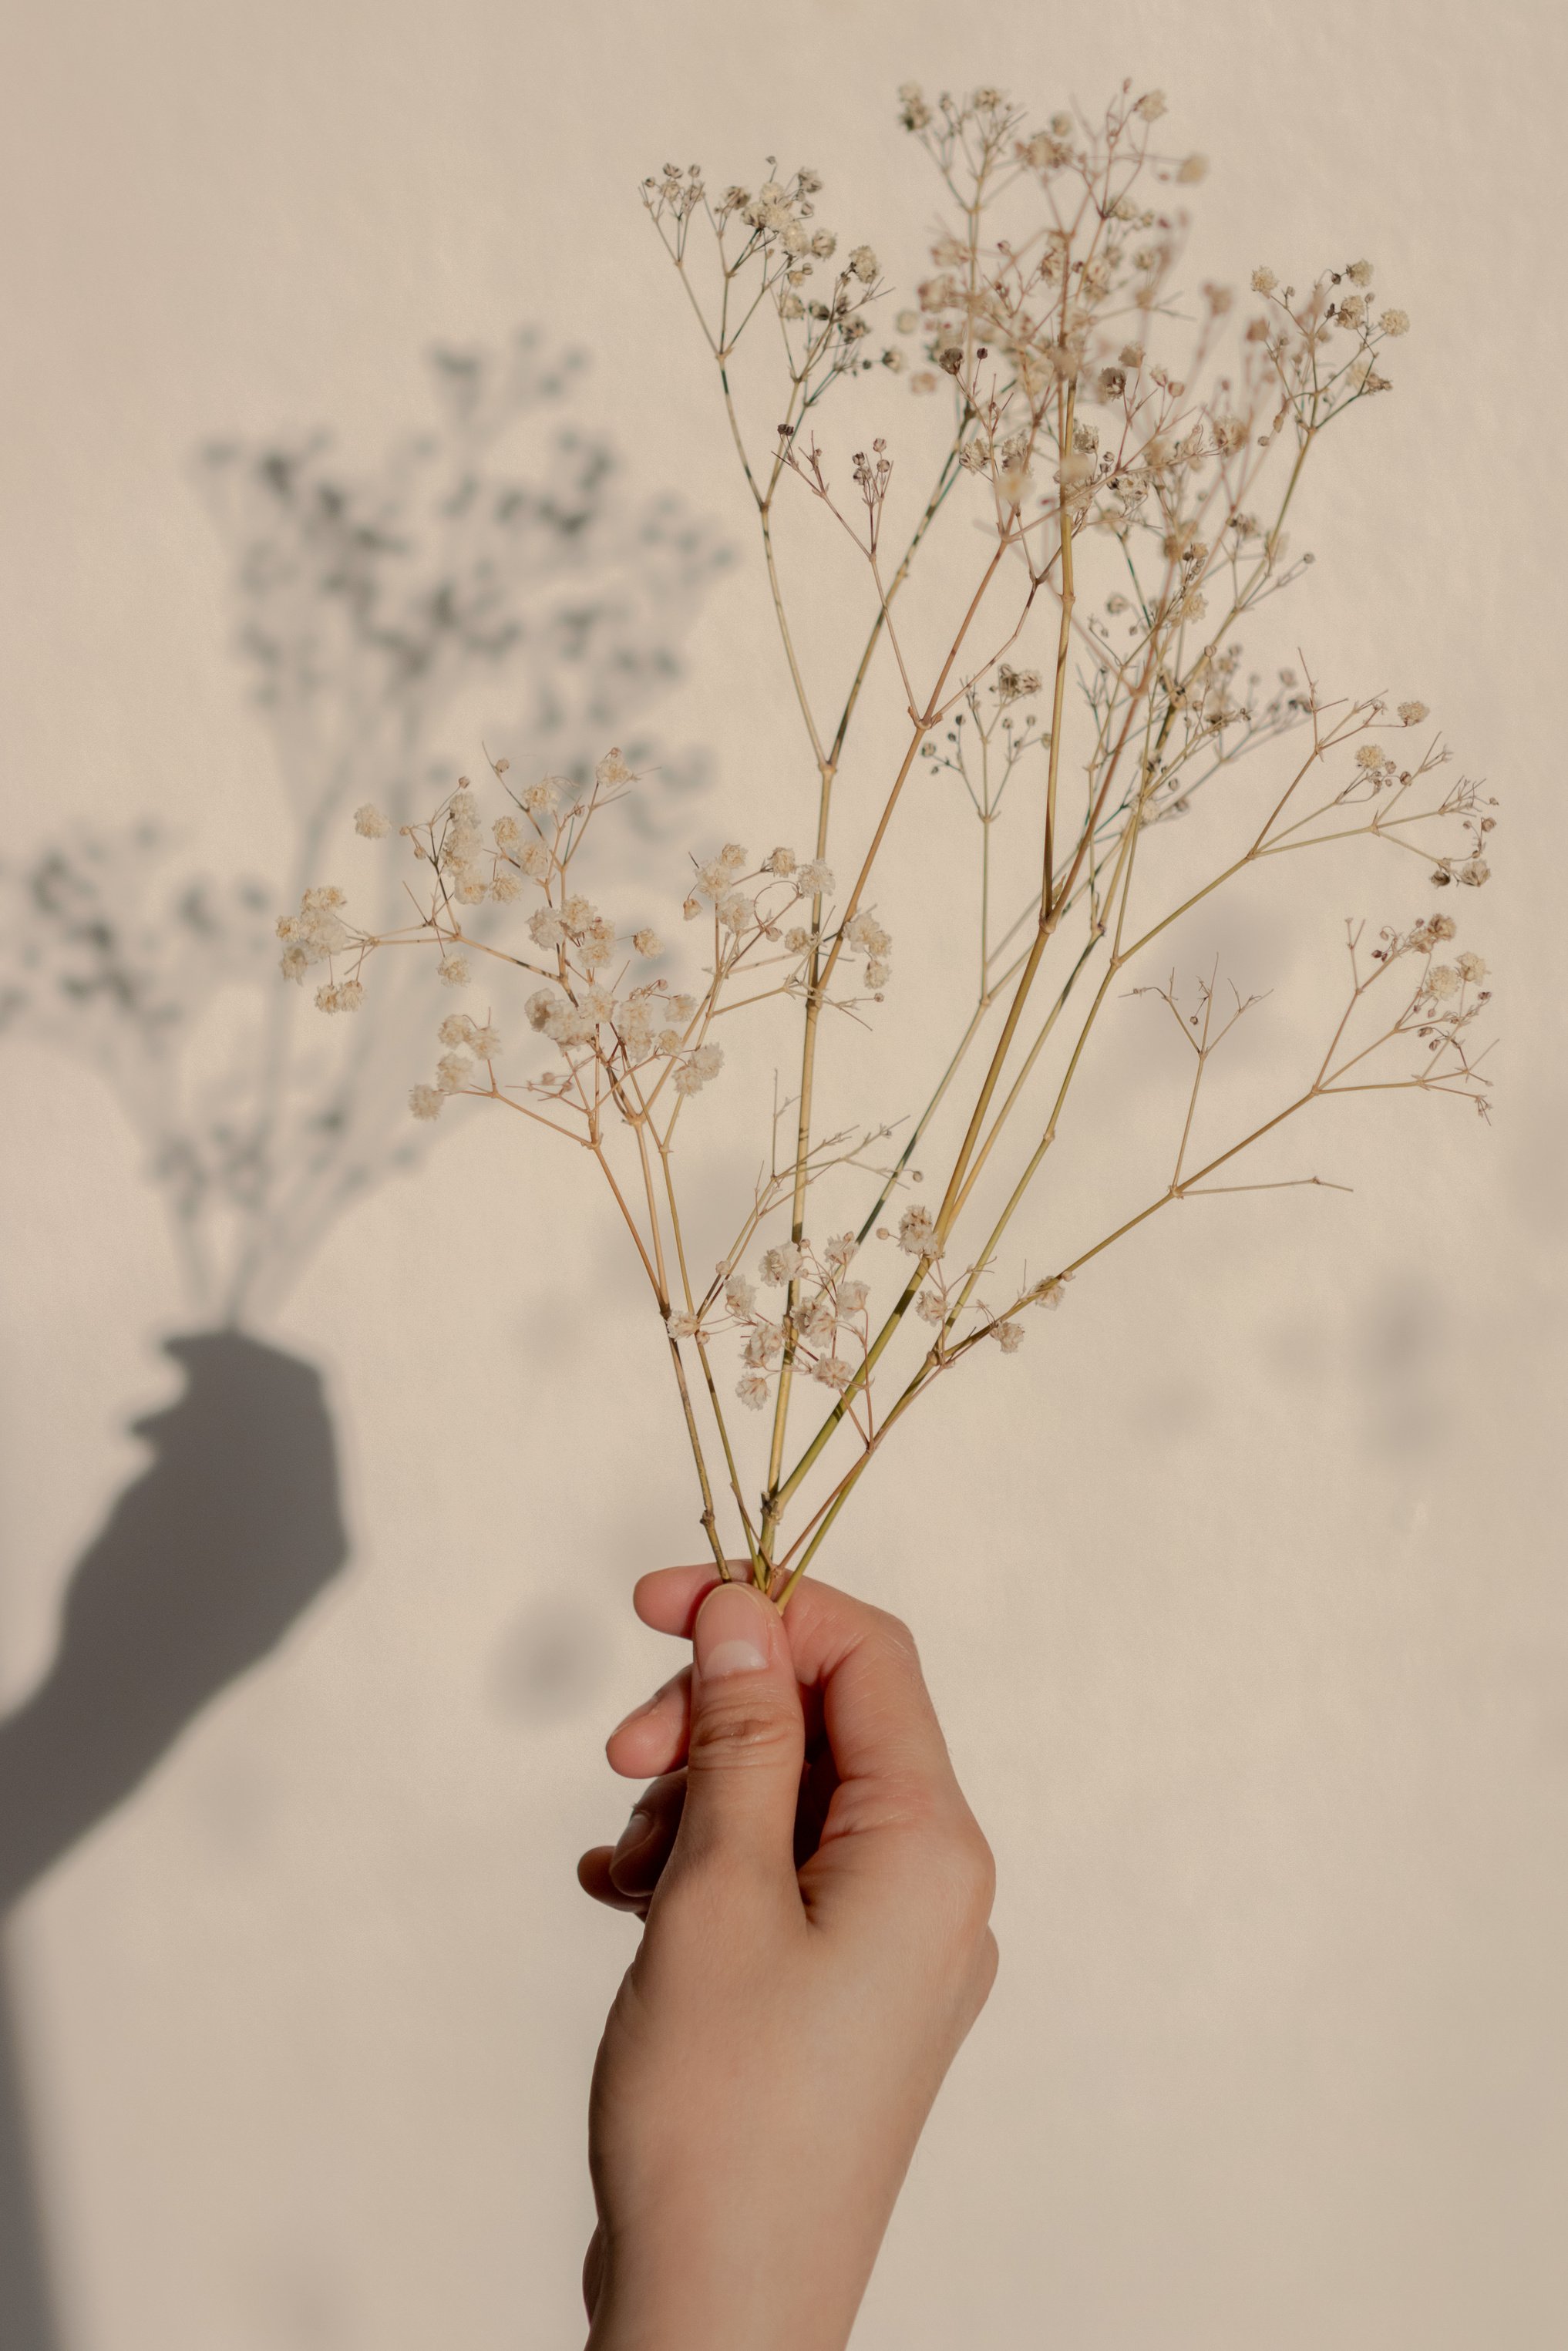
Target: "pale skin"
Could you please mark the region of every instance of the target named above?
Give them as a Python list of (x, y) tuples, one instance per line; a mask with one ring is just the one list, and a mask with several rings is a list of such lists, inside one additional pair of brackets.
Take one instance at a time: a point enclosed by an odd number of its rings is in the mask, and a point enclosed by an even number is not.
[(589, 2157), (599, 2216), (583, 2270), (593, 2351), (843, 2351), (915, 2143), (946, 2071), (988, 1996), (998, 1959), (988, 1921), (996, 1879), (990, 1850), (958, 1785), (908, 1628), (895, 1617), (813, 1580), (802, 1583), (787, 1612), (745, 1583), (717, 1583), (712, 1566), (664, 1569), (639, 1580), (633, 1604), (645, 1625), (693, 1644), (694, 1659), (611, 1734), (606, 1753), (618, 1773), (649, 1782), (619, 1845), (591, 1848), (578, 1865), (587, 1892), (643, 1921), (642, 1938), (611, 2011), (593, 2074)]

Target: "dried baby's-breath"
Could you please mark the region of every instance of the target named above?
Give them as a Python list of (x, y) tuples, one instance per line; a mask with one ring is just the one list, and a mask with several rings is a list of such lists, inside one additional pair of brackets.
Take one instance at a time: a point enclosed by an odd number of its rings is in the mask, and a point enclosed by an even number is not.
[[(340, 890), (313, 890), (281, 926), (288, 977), (326, 966), (325, 1008), (358, 1003), (366, 960), (394, 945), (428, 944), (447, 985), (521, 989), (525, 1045), (506, 1052), (487, 1007), (443, 1019), (434, 1071), (409, 1097), (421, 1120), (460, 1095), (494, 1102), (583, 1148), (601, 1168), (657, 1304), (702, 1494), (702, 1522), (723, 1574), (722, 1487), (757, 1583), (783, 1603), (894, 1426), (987, 1338), (1011, 1355), (1099, 1255), (1178, 1200), (1326, 1183), (1318, 1174), (1243, 1175), (1239, 1163), (1300, 1113), (1339, 1094), (1415, 1090), (1487, 1103), (1473, 1037), (1488, 968), (1445, 914), (1344, 932), (1344, 987), (1319, 1054), (1290, 1071), (1273, 1106), (1214, 1131), (1210, 1069), (1230, 1032), (1259, 1006), (1210, 971), (1190, 987), (1128, 977), (1177, 921), (1270, 861), (1354, 841), (1396, 852), (1396, 873), (1474, 888), (1487, 881), (1492, 801), (1422, 737), (1424, 701), (1328, 700), (1305, 667), (1248, 668), (1238, 628), (1310, 565), (1284, 528), (1302, 470), (1329, 426), (1390, 388), (1382, 352), (1410, 319), (1371, 300), (1369, 261), (1329, 266), (1301, 289), (1260, 261), (1246, 303), (1215, 282), (1178, 299), (1184, 220), (1168, 193), (1203, 179), (1206, 159), (1164, 146), (1165, 95), (1125, 84), (1098, 121), (1064, 108), (1037, 125), (997, 89), (933, 98), (908, 83), (897, 112), (956, 203), (955, 225), (897, 271), (915, 297), (883, 328), (915, 348), (880, 348), (881, 247), (821, 217), (822, 178), (805, 167), (711, 193), (700, 167), (664, 166), (643, 195), (706, 337), (753, 508), (805, 749), (795, 847), (712, 846), (673, 889), (694, 939), (677, 979), (641, 910), (630, 923), (578, 887), (578, 855), (602, 810), (638, 786), (618, 748), (580, 789), (548, 777), (516, 789), (497, 759), (491, 816), (465, 778), (423, 824), (409, 827), (417, 918), (394, 934), (355, 929)], [(1045, 1274), (1009, 1261), (1064, 1123), (1084, 1114), (1079, 1078), (1116, 998), (1152, 997), (1185, 1070), (1173, 1152), (1132, 1214), (1064, 1245)], [(978, 825), (974, 958), (951, 961), (951, 1032), (914, 1015), (932, 1050), (925, 1105), (889, 1123), (829, 1129), (821, 1109), (835, 1047), (876, 1021), (897, 969), (883, 845), (912, 829), (949, 874), (951, 818), (967, 804)], [(726, 1116), (736, 1063), (766, 1067), (789, 1020), (793, 1082), (707, 1280), (696, 1263), (678, 1144)], [(847, 691), (806, 673), (772, 529), (783, 498), (820, 511), (835, 550), (850, 540), (866, 588), (865, 632)], [(866, 679), (880, 659), (907, 716), (904, 744), (881, 774), (868, 755), (841, 796)], [(895, 408), (904, 386), (951, 403), (934, 476), (904, 496)], [(875, 370), (887, 425), (855, 447), (821, 440), (827, 395)], [(753, 1461), (733, 1403), (765, 1423)], [(517, 904), (510, 934), (468, 910)], [(814, 1388), (807, 1437), (791, 1420)]]

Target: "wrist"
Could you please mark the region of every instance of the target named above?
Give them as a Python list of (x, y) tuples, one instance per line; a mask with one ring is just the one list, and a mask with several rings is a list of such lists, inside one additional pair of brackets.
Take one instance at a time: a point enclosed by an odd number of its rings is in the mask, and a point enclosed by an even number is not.
[(585, 2351), (845, 2351), (866, 2280), (841, 2282), (817, 2270), (808, 2280), (800, 2277), (800, 2252), (778, 2241), (765, 2250), (737, 2246), (720, 2211), (713, 2216), (720, 2227), (698, 2234), (673, 2233), (659, 2256), (644, 2262), (626, 2253), (608, 2261)]

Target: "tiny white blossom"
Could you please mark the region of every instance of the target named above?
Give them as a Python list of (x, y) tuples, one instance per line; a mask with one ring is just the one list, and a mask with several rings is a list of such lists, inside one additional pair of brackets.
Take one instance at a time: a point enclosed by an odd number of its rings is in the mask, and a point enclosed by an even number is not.
[(685, 1097), (701, 1091), (704, 1084), (716, 1074), (723, 1062), (723, 1049), (716, 1043), (705, 1043), (676, 1067), (673, 1081), (675, 1092)]
[(326, 985), (319, 988), (315, 998), (318, 1008), (329, 1013), (344, 1012), (358, 1009), (362, 1002), (364, 992), (362, 983), (354, 978), (334, 985)]
[(415, 1118), (427, 1121), (435, 1119), (439, 1115), (445, 1097), (439, 1090), (425, 1084), (416, 1084), (410, 1090), (409, 1102), (411, 1112)]
[(837, 1331), (837, 1314), (831, 1300), (820, 1293), (796, 1309), (789, 1319), (797, 1338), (809, 1347), (831, 1349)]
[(392, 831), (391, 822), (371, 801), (361, 805), (354, 812), (354, 824), (356, 832), (362, 837), (372, 839), (382, 838)]
[(785, 1334), (783, 1322), (763, 1319), (754, 1323), (748, 1333), (744, 1351), (744, 1360), (751, 1366), (768, 1367), (776, 1363), (782, 1354)]
[(935, 1225), (930, 1212), (923, 1207), (915, 1206), (905, 1210), (901, 1217), (898, 1232), (899, 1246), (907, 1253), (916, 1256), (933, 1254), (931, 1246), (935, 1239)]

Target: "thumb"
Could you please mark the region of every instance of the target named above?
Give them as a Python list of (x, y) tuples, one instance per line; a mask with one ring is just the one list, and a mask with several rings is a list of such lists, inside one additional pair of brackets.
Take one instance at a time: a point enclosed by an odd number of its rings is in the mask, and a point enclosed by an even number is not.
[(695, 1618), (686, 1792), (673, 1860), (682, 1865), (707, 1862), (776, 1877), (795, 1893), (794, 1831), (804, 1753), (804, 1721), (793, 1659), (781, 1617), (775, 1604), (749, 1584), (720, 1583), (706, 1597)]

